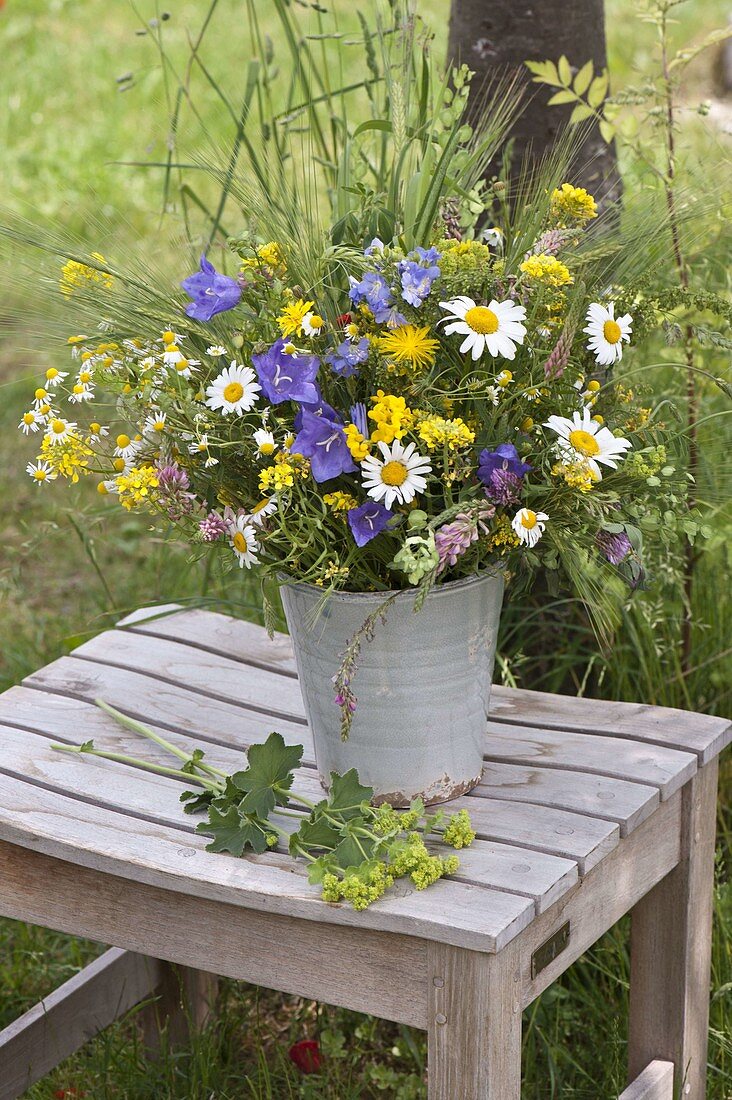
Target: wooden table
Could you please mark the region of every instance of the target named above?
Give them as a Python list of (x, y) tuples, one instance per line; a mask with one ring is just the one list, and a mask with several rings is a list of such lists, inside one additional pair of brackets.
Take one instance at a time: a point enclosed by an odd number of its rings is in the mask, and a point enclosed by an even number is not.
[(91, 705), (96, 696), (152, 725), (183, 746), (203, 745), (211, 762), (229, 770), (241, 765), (241, 751), (273, 729), (306, 749), (295, 787), (310, 798), (320, 793), (289, 639), (220, 615), (171, 607), (139, 611), (0, 696), (0, 914), (116, 946), (0, 1035), (0, 1100), (13, 1099), (89, 1037), (153, 991), (163, 992), (161, 1008), (180, 1024), (172, 975), (181, 974), (200, 1018), (211, 974), (224, 975), (426, 1029), (429, 1035), (429, 1100), (514, 1100), (520, 1096), (521, 1011), (624, 914), (633, 910), (628, 1097), (671, 1097), (671, 1061), (681, 1095), (703, 1100), (705, 1087), (717, 757), (730, 739), (732, 727), (720, 718), (636, 704), (610, 703), (495, 687), (487, 727), (485, 773), (479, 788), (452, 805), (469, 809), (480, 840), (462, 854), (459, 874), (419, 894), (402, 885), (364, 912), (322, 902), (299, 865), (277, 851), (241, 859), (210, 853), (179, 804), (180, 783), (108, 761), (53, 752), (51, 742), (94, 739), (98, 747), (145, 756), (156, 751)]

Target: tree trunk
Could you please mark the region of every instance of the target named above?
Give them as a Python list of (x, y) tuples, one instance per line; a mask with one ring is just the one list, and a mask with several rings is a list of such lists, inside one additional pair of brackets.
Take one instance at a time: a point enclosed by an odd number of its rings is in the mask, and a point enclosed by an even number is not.
[[(476, 72), (474, 110), (480, 110), (480, 90), (483, 80), (506, 70), (517, 75), (521, 83), (528, 85), (529, 100), (512, 131), (513, 140), (512, 175), (528, 159), (529, 163), (540, 159), (567, 122), (573, 105), (548, 107), (546, 103), (556, 89), (530, 83), (531, 76), (524, 63), (528, 60), (557, 60), (564, 54), (575, 72), (591, 57), (597, 74), (607, 66), (603, 0), (452, 0), (448, 56), (454, 63), (463, 63)], [(597, 125), (593, 125), (568, 177), (573, 184), (586, 187), (603, 205), (620, 197), (621, 189), (614, 146), (609, 146), (602, 140)], [(498, 166), (492, 165), (489, 174), (496, 173)]]

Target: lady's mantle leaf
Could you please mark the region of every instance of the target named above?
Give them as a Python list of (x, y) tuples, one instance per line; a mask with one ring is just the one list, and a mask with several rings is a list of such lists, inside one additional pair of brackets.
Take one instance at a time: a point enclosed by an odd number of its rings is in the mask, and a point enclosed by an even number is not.
[(340, 817), (345, 820), (360, 813), (361, 804), (370, 803), (373, 796), (373, 788), (361, 784), (356, 769), (351, 769), (342, 776), (334, 772), (331, 773), (331, 783), (328, 804), (329, 810), (336, 811)]
[(256, 853), (262, 853), (268, 849), (266, 822), (260, 821), (253, 815), (242, 815), (235, 806), (230, 806), (224, 814), (213, 805), (209, 809), (209, 820), (198, 825), (196, 832), (209, 835), (213, 838), (206, 850), (213, 852), (228, 852), (236, 856), (241, 856), (246, 848), (250, 848)]
[(265, 818), (277, 804), (286, 805), (287, 797), (282, 791), (290, 790), (293, 780), (293, 770), (299, 766), (303, 750), (303, 746), (287, 746), (280, 734), (272, 732), (264, 744), (251, 746), (248, 753), (248, 766), (246, 770), (234, 774), (231, 779), (235, 786), (246, 793), (240, 804), (240, 808), (243, 813), (258, 815)]
[(204, 810), (208, 808), (215, 796), (215, 792), (208, 790), (199, 790), (195, 791), (186, 791), (181, 794), (180, 801), (185, 804), (184, 808), (186, 813), (193, 814)]

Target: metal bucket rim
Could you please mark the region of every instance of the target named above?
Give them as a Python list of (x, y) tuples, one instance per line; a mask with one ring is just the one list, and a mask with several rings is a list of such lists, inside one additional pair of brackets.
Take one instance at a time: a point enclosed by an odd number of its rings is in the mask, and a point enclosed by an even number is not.
[[(331, 600), (337, 600), (345, 602), (362, 602), (378, 600), (383, 601), (393, 598), (395, 603), (405, 600), (414, 600), (420, 590), (417, 586), (404, 590), (381, 590), (365, 592), (333, 591), (326, 595), (322, 587), (305, 582), (290, 580), (286, 575), (282, 575), (282, 587), (297, 590)], [(497, 567), (492, 569), (486, 569), (470, 576), (448, 582), (437, 584), (431, 588), (426, 597), (428, 599), (442, 595), (449, 595), (461, 589), (474, 586), (492, 579), (504, 582), (503, 571)]]

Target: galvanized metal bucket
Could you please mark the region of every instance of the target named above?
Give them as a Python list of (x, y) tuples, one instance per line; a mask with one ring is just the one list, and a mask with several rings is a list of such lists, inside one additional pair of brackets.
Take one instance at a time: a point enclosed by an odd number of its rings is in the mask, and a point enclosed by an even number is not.
[(502, 575), (487, 572), (471, 578), (436, 586), (427, 596), (421, 609), (415, 613), (415, 592), (399, 592), (386, 610), (386, 622), (378, 622), (372, 642), (364, 639), (352, 685), (358, 701), (348, 740), (342, 742), (340, 709), (335, 702), (334, 678), (347, 645), (368, 617), (382, 605), (389, 593), (336, 593), (324, 600), (322, 589), (305, 584), (283, 584), (281, 594), (294, 649), (321, 782), (328, 787), (331, 770), (341, 773), (356, 767), (361, 781), (373, 787), (377, 797), (404, 806), (418, 796), (428, 803), (441, 802), (465, 793), (478, 783), (482, 772), (486, 721), (504, 584)]

